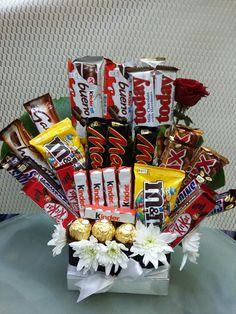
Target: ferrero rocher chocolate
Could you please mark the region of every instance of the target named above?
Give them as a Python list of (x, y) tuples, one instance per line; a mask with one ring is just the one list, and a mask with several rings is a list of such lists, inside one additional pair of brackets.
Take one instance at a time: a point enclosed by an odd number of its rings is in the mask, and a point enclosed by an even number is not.
[(80, 218), (78, 219), (77, 219), (70, 225), (69, 230), (69, 234), (72, 239), (80, 241), (81, 240), (86, 240), (89, 238), (91, 231), (91, 225), (89, 221), (90, 220)]
[(112, 240), (115, 234), (115, 229), (112, 223), (109, 221), (105, 219), (100, 220), (96, 221), (92, 228), (92, 234), (96, 237), (98, 241), (103, 242), (104, 242), (107, 240)]
[(134, 240), (136, 235), (136, 230), (134, 226), (134, 225), (127, 223), (119, 226), (116, 230), (115, 236), (116, 240), (124, 244), (129, 244), (133, 243)]

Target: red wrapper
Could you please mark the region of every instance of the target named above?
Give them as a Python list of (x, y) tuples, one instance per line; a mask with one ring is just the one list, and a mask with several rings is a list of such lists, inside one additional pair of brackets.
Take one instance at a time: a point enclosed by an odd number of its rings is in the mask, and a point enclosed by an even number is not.
[(56, 173), (65, 194), (68, 200), (71, 207), (71, 209), (76, 216), (80, 216), (80, 213), (78, 201), (75, 187), (74, 178), (74, 168), (72, 164), (68, 164), (60, 167), (56, 168)]
[(62, 223), (63, 227), (65, 228), (73, 221), (77, 218), (74, 214), (70, 212), (57, 200), (56, 199), (53, 194), (46, 189), (41, 182), (39, 182), (36, 178), (32, 178), (22, 189), (23, 192), (29, 197), (38, 205), (58, 224), (58, 223)]
[(215, 193), (204, 185), (202, 185), (195, 193), (193, 198), (191, 195), (191, 198), (186, 200), (180, 207), (178, 211), (176, 216), (170, 221), (174, 221), (168, 225), (164, 230), (164, 232), (170, 232), (176, 234), (177, 238), (170, 244), (173, 248), (181, 242), (185, 236), (198, 226), (201, 221), (214, 209), (216, 203), (214, 199)]

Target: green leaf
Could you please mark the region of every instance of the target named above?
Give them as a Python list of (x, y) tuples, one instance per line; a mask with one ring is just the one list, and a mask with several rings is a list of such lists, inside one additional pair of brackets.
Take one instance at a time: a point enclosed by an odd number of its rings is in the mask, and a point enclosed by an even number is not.
[[(67, 117), (71, 118), (70, 100), (69, 97), (61, 97), (61, 98), (53, 100), (54, 105), (60, 121)], [(28, 113), (24, 113), (19, 119), (22, 121), (24, 125), (28, 132), (32, 134), (33, 137), (37, 136), (38, 132)], [(1, 158), (5, 158), (4, 157), (10, 150), (8, 146), (4, 142), (1, 149)], [(13, 117), (14, 121), (15, 117)]]
[(208, 183), (208, 186), (214, 190), (216, 190), (224, 186), (225, 184), (225, 177), (224, 170), (222, 167), (222, 169), (217, 172), (217, 173), (213, 178), (212, 182)]

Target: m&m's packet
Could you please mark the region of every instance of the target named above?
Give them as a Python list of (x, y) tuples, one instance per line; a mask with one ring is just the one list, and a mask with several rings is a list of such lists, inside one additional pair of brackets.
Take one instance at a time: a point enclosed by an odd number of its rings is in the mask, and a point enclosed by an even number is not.
[(134, 206), (136, 210), (136, 216), (137, 220), (141, 220), (145, 225), (153, 224), (161, 227), (166, 217), (168, 217), (170, 213), (174, 208), (176, 200), (180, 187), (185, 176), (185, 172), (181, 170), (174, 169), (168, 168), (163, 168), (154, 166), (139, 164), (135, 164), (134, 167), (135, 182), (134, 193)]
[(34, 146), (41, 154), (47, 161), (51, 167), (55, 169), (61, 166), (69, 163), (73, 164), (78, 163), (85, 165), (85, 156), (84, 149), (80, 141), (80, 139), (72, 125), (71, 120), (67, 118), (55, 124), (34, 138), (30, 141), (30, 145)]

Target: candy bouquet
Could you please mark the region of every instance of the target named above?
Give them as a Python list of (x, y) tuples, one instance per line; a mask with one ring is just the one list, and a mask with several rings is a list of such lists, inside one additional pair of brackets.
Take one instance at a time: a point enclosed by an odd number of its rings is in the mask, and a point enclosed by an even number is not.
[(200, 239), (196, 228), (205, 217), (233, 208), (235, 204), (235, 189), (219, 194), (214, 191), (224, 185), (224, 176), (223, 167), (228, 164), (228, 160), (210, 148), (203, 146), (203, 130), (190, 127), (192, 120), (187, 114), (189, 108), (197, 104), (201, 98), (208, 95), (206, 88), (200, 83), (194, 80), (176, 78), (177, 68), (165, 65), (165, 58), (141, 59), (142, 66), (129, 62), (117, 64), (110, 60), (99, 57), (84, 57), (68, 62), (70, 98), (70, 110), (68, 110), (68, 99), (53, 100), (48, 93), (24, 104), (27, 113), (19, 119), (15, 120), (0, 132), (0, 138), (3, 142), (1, 167), (6, 170), (22, 184), (22, 191), (36, 203), (56, 222), (55, 229), (48, 244), (53, 246), (53, 256), (58, 255), (67, 243), (69, 248), (69, 263), (67, 275), (68, 289), (80, 290), (79, 301), (92, 294), (106, 291), (166, 295), (168, 291), (170, 255), (178, 244), (182, 245), (183, 251), (182, 269), (187, 260), (196, 263)]

